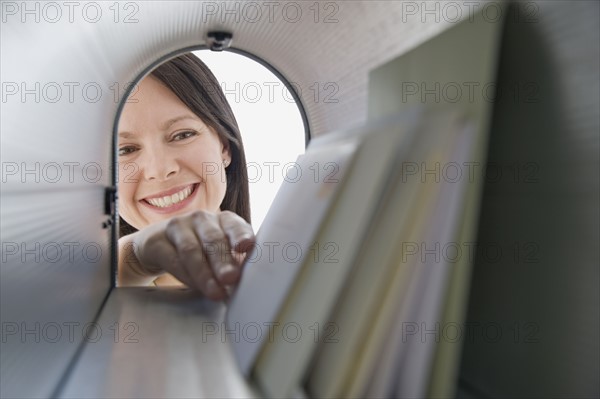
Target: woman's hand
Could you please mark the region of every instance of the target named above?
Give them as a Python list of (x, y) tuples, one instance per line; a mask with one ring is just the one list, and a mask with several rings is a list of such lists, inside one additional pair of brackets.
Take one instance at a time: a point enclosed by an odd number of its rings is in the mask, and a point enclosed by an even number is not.
[(212, 300), (221, 300), (228, 297), (229, 290), (237, 284), (241, 276), (241, 265), (246, 253), (254, 246), (255, 238), (252, 228), (245, 220), (233, 212), (225, 211), (215, 214), (203, 211), (198, 211), (153, 224), (118, 241), (122, 253), (119, 258), (119, 285), (134, 285), (148, 283), (157, 276), (166, 272), (171, 274), (180, 281), (191, 288), (199, 291)]

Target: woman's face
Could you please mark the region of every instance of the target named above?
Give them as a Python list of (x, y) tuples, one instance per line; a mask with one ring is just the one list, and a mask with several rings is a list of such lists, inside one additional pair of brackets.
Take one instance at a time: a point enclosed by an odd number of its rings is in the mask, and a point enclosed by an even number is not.
[(139, 89), (126, 103), (119, 122), (118, 154), (119, 174), (119, 191), (118, 198), (120, 215), (132, 226), (139, 229), (158, 221), (195, 210), (218, 211), (226, 191), (225, 165), (229, 164), (231, 159), (228, 147), (223, 145), (216, 133), (189, 109), (173, 92), (152, 76), (147, 76), (139, 85)]

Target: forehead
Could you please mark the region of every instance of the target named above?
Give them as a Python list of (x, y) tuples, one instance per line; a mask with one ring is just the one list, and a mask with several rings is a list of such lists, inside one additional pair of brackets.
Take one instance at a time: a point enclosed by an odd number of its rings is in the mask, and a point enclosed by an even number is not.
[(125, 132), (136, 133), (145, 131), (164, 130), (167, 123), (175, 118), (186, 116), (189, 118), (180, 120), (189, 123), (199, 123), (204, 124), (174, 93), (155, 77), (149, 75), (142, 80), (128, 99), (123, 109), (119, 122), (119, 132)]

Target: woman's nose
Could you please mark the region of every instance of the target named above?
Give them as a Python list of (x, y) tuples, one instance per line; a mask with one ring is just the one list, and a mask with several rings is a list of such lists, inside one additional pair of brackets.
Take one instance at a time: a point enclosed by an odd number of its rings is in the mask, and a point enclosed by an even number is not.
[(146, 180), (164, 180), (176, 175), (179, 170), (179, 166), (177, 160), (166, 150), (159, 148), (151, 149), (147, 148), (145, 156), (143, 160), (143, 165), (139, 165), (143, 168), (142, 174)]

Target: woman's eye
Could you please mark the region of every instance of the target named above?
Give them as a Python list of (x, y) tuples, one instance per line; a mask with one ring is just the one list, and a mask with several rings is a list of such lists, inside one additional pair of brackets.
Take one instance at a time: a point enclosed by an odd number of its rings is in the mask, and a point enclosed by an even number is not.
[(121, 156), (128, 155), (136, 151), (137, 149), (136, 147), (132, 146), (127, 146), (119, 148), (118, 155)]
[(190, 137), (197, 135), (198, 134), (194, 131), (183, 131), (185, 132), (180, 132), (175, 134), (172, 139), (174, 141), (179, 141), (184, 140)]

